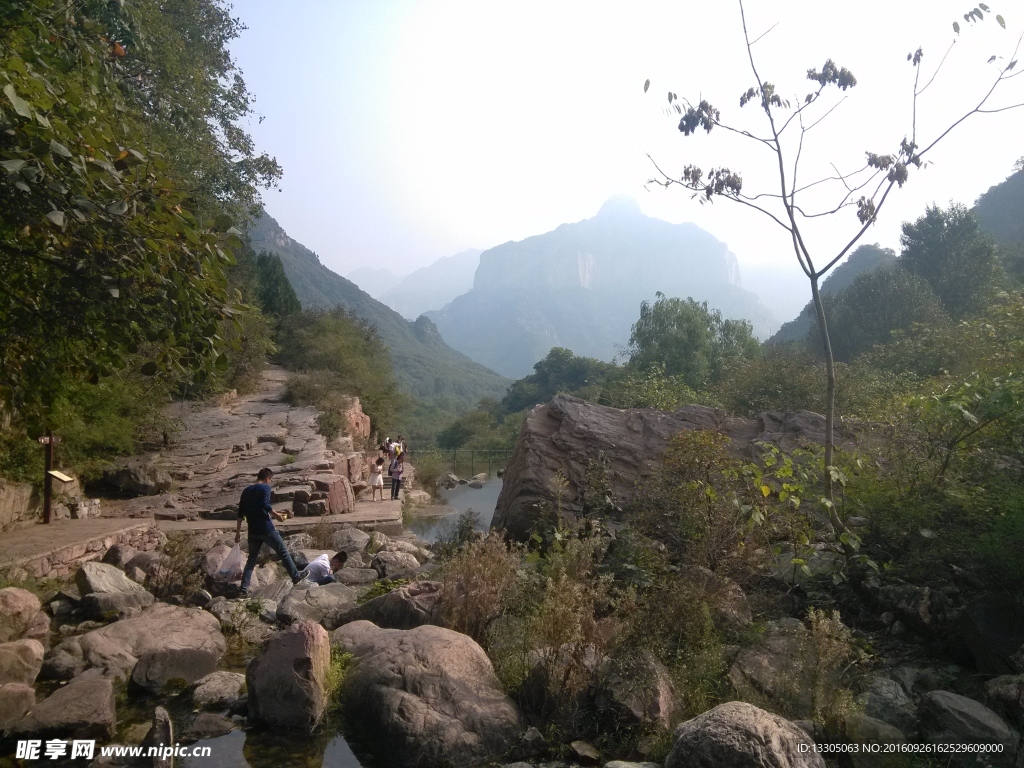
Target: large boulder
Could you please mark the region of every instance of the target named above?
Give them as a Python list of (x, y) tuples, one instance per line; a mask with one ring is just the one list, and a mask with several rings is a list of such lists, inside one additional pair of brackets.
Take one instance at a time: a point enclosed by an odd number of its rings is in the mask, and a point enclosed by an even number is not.
[(1024, 675), (1003, 675), (989, 680), (985, 686), (985, 698), (988, 704), (1002, 716), (1008, 719), (1011, 724), (1019, 728), (1024, 728)]
[(35, 705), (35, 692), (33, 686), (20, 683), (10, 683), (0, 686), (0, 731), (8, 731), (22, 719)]
[(142, 654), (131, 675), (132, 684), (142, 689), (158, 694), (169, 685), (191, 684), (216, 671), (220, 655), (211, 649), (193, 648), (175, 648)]
[(825, 768), (825, 763), (820, 754), (813, 751), (813, 741), (809, 735), (792, 723), (778, 716), (743, 702), (733, 701), (718, 706), (678, 726), (673, 736), (673, 745), (665, 762), (665, 768)]
[(123, 569), (138, 552), (134, 547), (126, 544), (115, 544), (106, 551), (102, 559), (103, 562)]
[(352, 512), (355, 507), (355, 497), (350, 480), (346, 477), (338, 475), (316, 475), (312, 478), (316, 490), (326, 494), (326, 506), (327, 514), (342, 514)]
[(365, 551), (370, 542), (370, 535), (354, 527), (348, 527), (334, 532), (332, 539), (332, 543), (336, 551), (345, 551), (351, 555), (356, 552), (361, 553)]
[(203, 710), (212, 709), (222, 709), (232, 706), (242, 696), (245, 685), (245, 675), (239, 673), (224, 671), (216, 671), (202, 678), (195, 683), (192, 689), (192, 701), (195, 708)]
[(206, 611), (158, 603), (145, 610), (139, 617), (122, 620), (79, 636), (66, 639), (53, 649), (44, 662), (42, 676), (51, 679), (70, 679), (90, 667), (99, 667), (126, 679), (142, 655), (172, 649), (195, 649), (212, 651), (219, 659), (225, 651), (226, 644), (216, 617)]
[(917, 723), (915, 706), (900, 684), (889, 678), (877, 676), (868, 680), (866, 690), (856, 699), (863, 708), (864, 714), (888, 724), (906, 733), (916, 733)]
[(114, 687), (110, 679), (97, 676), (72, 681), (36, 705), (11, 729), (18, 738), (68, 738), (109, 740), (113, 735), (116, 722)]
[(413, 555), (403, 552), (388, 551), (375, 554), (370, 566), (375, 570), (380, 578), (392, 579), (407, 578), (416, 574), (420, 568), (420, 563)]
[[(987, 753), (986, 758), (994, 765), (1012, 765), (1018, 735), (991, 709), (972, 699), (946, 691), (931, 691), (920, 698), (918, 705), (918, 715), (921, 739), (926, 743), (937, 744), (1003, 744), (1003, 750), (1001, 754)], [(965, 752), (954, 764), (966, 764), (974, 761), (975, 756)]]
[(632, 722), (647, 726), (656, 725), (666, 729), (670, 727), (676, 704), (675, 688), (669, 672), (653, 654), (647, 653), (628, 662), (606, 663), (599, 677), (600, 681), (597, 691), (597, 702), (600, 707)]
[(515, 704), (503, 693), (490, 661), (481, 648), (469, 637), (440, 627), (424, 626), (409, 630), (382, 629), (365, 620), (342, 626), (330, 638), (355, 656), (355, 663), (348, 673), (343, 691), (343, 705), (349, 717), (378, 738), (391, 765), (406, 768), (428, 765), (438, 767), (471, 765), (507, 752), (519, 742), (520, 718)]
[[(748, 455), (752, 442), (771, 442), (786, 450), (824, 441), (824, 417), (810, 412), (764, 413), (756, 420), (730, 417), (723, 411), (693, 404), (670, 413), (649, 409), (616, 409), (590, 403), (567, 395), (558, 395), (547, 404), (535, 407), (525, 419), (505, 473), (491, 528), (499, 529), (522, 541), (528, 538), (546, 510), (555, 504), (552, 482), (560, 472), (570, 483), (560, 502), (564, 511), (575, 514), (583, 509), (580, 494), (595, 456), (602, 455), (608, 460), (607, 475), (613, 501), (619, 506), (627, 506), (638, 486), (660, 466), (671, 437), (684, 430), (722, 430), (731, 440), (734, 452)], [(838, 443), (847, 444), (854, 438), (845, 425), (836, 425), (835, 435)]]
[(121, 460), (118, 465), (104, 473), (104, 481), (115, 487), (123, 493), (132, 496), (148, 496), (166, 492), (170, 490), (173, 484), (173, 480), (168, 472), (149, 461), (136, 459)]
[(357, 604), (358, 592), (350, 586), (336, 583), (322, 586), (309, 582), (300, 582), (279, 602), (276, 614), (278, 620), (286, 624), (303, 621), (310, 621), (323, 625), (328, 631), (340, 625), (345, 615), (355, 608)]
[(81, 596), (93, 593), (101, 594), (134, 593), (145, 592), (144, 588), (134, 582), (117, 566), (101, 562), (91, 561), (83, 564), (75, 574), (75, 582)]
[(11, 683), (18, 683), (30, 686), (34, 684), (42, 666), (44, 655), (44, 649), (41, 643), (33, 639), (23, 639), (16, 641), (0, 644), (0, 685), (5, 685)]
[(381, 628), (398, 629), (409, 629), (428, 624), (440, 624), (440, 611), (442, 595), (442, 586), (440, 582), (418, 581), (404, 585), (376, 598), (370, 600), (352, 610), (344, 616), (344, 623), (361, 620), (369, 621)]
[(99, 621), (107, 621), (131, 617), (137, 615), (142, 609), (151, 605), (155, 602), (154, 596), (148, 592), (144, 590), (138, 592), (104, 593), (93, 593), (83, 596), (80, 606), (85, 616), (89, 619)]
[(13, 587), (0, 588), (0, 642), (7, 642), (21, 638), (29, 628), (41, 609), (41, 604), (38, 597), (24, 589)]
[(319, 625), (311, 621), (301, 621), (275, 635), (265, 644), (260, 654), (249, 664), (246, 674), (249, 714), (250, 719), (266, 726), (310, 730), (320, 721), (327, 704), (326, 682), (330, 664), (330, 644), (327, 632)]

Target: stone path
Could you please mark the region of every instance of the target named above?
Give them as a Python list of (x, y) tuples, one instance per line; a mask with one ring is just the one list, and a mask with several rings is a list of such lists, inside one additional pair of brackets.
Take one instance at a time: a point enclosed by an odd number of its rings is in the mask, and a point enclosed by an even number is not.
[[(367, 472), (364, 453), (354, 450), (353, 437), (342, 438), (335, 444), (340, 450), (327, 449), (326, 440), (316, 433), (316, 408), (291, 406), (283, 400), (288, 372), (271, 366), (264, 374), (264, 387), (252, 395), (225, 399), (218, 404), (177, 403), (168, 410), (182, 427), (168, 447), (145, 458), (169, 472), (175, 483), (172, 492), (124, 500), (102, 500), (102, 517), (22, 526), (6, 530), (0, 540), (0, 572), (18, 568), (38, 577), (61, 576), (81, 562), (97, 557), (114, 542), (145, 544), (156, 537), (156, 531), (233, 529), (240, 491), (255, 480), (257, 472), (266, 465), (275, 471), (275, 489), (282, 499), (273, 505), (279, 510), (293, 512), (288, 488), (302, 488), (316, 480), (343, 478), (358, 489)], [(291, 518), (276, 525), (285, 532), (316, 525), (325, 520), (332, 525), (351, 524), (366, 528), (402, 525), (402, 502), (356, 500), (349, 492), (344, 514)], [(368, 422), (355, 405), (355, 430), (368, 431)]]

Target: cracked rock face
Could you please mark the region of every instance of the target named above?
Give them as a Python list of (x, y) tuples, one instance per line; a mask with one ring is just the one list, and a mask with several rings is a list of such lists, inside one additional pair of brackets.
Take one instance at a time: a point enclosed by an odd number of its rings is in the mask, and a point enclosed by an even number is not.
[[(685, 430), (719, 430), (730, 438), (733, 452), (747, 455), (753, 442), (769, 442), (786, 451), (824, 441), (824, 417), (807, 411), (764, 413), (756, 420), (733, 417), (720, 410), (698, 405), (685, 406), (672, 413), (648, 409), (616, 409), (591, 403), (565, 395), (557, 395), (550, 403), (533, 408), (525, 420), (506, 471), (491, 528), (503, 530), (517, 540), (527, 539), (544, 510), (555, 502), (552, 485), (559, 471), (569, 483), (562, 500), (562, 508), (574, 514), (582, 510), (578, 498), (591, 462), (600, 456), (608, 462), (607, 473), (614, 502), (621, 507), (631, 502), (637, 484), (658, 469), (671, 437)], [(844, 425), (836, 425), (837, 444), (851, 445), (859, 438)]]
[(490, 662), (483, 650), (469, 637), (437, 626), (423, 626), (410, 630), (381, 629), (366, 620), (348, 624), (332, 633), (332, 642), (339, 643), (357, 658), (343, 688), (343, 704), (351, 717), (377, 736), (388, 752), (389, 764), (399, 767), (471, 765), (504, 753), (517, 744), (521, 730), (519, 713), (514, 703), (503, 693)]

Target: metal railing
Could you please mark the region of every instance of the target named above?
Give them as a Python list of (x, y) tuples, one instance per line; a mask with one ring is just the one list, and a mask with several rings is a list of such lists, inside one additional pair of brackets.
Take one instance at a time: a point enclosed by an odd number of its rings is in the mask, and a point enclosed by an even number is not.
[(449, 449), (429, 448), (410, 452), (410, 462), (415, 466), (417, 457), (427, 455), (437, 456), (448, 470), (457, 475), (462, 471), (470, 476), (476, 474), (485, 467), (489, 475), (496, 470), (504, 468), (513, 449)]

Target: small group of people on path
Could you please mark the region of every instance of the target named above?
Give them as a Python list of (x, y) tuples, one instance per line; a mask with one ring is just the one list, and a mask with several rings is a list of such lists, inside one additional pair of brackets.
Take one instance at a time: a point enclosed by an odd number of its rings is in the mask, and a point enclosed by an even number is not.
[(403, 438), (400, 434), (394, 442), (388, 436), (379, 447), (380, 454), (376, 461), (371, 465), (370, 475), (371, 501), (375, 499), (378, 488), (381, 495), (379, 501), (383, 501), (384, 482), (383, 478), (384, 468), (387, 464), (387, 474), (391, 482), (391, 500), (398, 500), (401, 487), (401, 483), (404, 472), (404, 464), (408, 449)]
[[(287, 518), (273, 508), (271, 503), (272, 495), (273, 471), (266, 467), (257, 473), (257, 482), (246, 487), (241, 494), (235, 538), (236, 545), (240, 542), (243, 519), (247, 524), (248, 557), (242, 574), (241, 593), (246, 597), (260, 551), (264, 543), (276, 552), (294, 583), (307, 579), (321, 585), (335, 582), (333, 573), (343, 568), (348, 554), (341, 550), (332, 556), (320, 555), (300, 571), (295, 564), (271, 518), (281, 521)], [(404, 464), (408, 449), (403, 438), (400, 434), (394, 442), (388, 436), (380, 447), (380, 455), (371, 466), (370, 474), (371, 500), (375, 499), (378, 489), (381, 495), (379, 501), (383, 502), (383, 476), (385, 464), (391, 483), (391, 500), (398, 500), (404, 469)]]
[(317, 557), (301, 570), (297, 569), (291, 556), (271, 518), (283, 521), (285, 516), (272, 508), (271, 499), (273, 472), (268, 467), (258, 471), (256, 483), (248, 486), (242, 492), (238, 509), (238, 516), (235, 539), (236, 544), (240, 543), (243, 519), (247, 524), (248, 557), (243, 570), (241, 585), (241, 596), (247, 596), (253, 572), (263, 545), (267, 545), (277, 553), (294, 585), (305, 579), (323, 585), (335, 582), (333, 574), (344, 566), (348, 556), (346, 552), (340, 551), (331, 556), (324, 554)]

